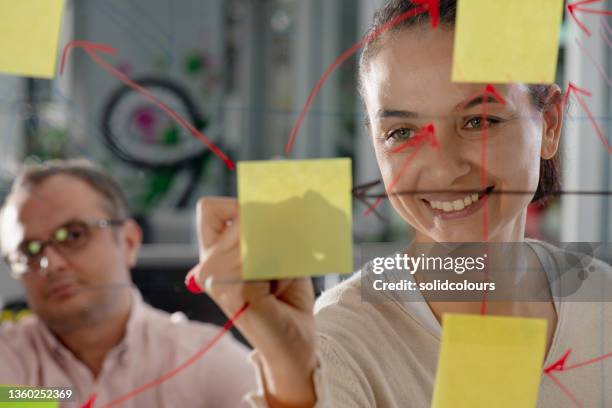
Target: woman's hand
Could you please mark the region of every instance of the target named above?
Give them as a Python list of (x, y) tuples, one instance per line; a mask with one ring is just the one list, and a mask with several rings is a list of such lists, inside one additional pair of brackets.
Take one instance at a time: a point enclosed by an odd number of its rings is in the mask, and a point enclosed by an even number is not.
[(253, 347), (257, 349), (261, 358), (264, 378), (269, 404), (273, 407), (312, 407), (316, 401), (312, 376), (317, 363), (315, 355), (315, 325), (313, 313), (314, 294), (310, 278), (274, 281), (243, 281), (241, 277), (240, 236), (240, 226), (237, 200), (230, 198), (204, 198), (199, 201), (197, 208), (197, 220), (200, 262), (189, 274), (187, 279), (201, 288), (214, 300), (227, 316), (232, 316), (248, 301), (249, 307), (236, 322), (236, 326)]

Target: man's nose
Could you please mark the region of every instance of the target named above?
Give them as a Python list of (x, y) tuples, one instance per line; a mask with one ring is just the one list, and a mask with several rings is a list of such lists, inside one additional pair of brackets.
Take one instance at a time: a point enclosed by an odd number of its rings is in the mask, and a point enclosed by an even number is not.
[(65, 270), (67, 262), (65, 256), (58, 250), (52, 245), (47, 245), (44, 249), (41, 255), (39, 263), (39, 269), (41, 273), (45, 275), (50, 273), (59, 272)]

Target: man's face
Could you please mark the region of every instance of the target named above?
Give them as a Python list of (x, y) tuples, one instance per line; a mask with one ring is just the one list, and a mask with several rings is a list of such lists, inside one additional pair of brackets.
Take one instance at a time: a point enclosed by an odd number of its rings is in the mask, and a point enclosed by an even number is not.
[[(83, 246), (74, 250), (60, 249), (55, 245), (47, 245), (43, 250), (45, 269), (33, 269), (21, 275), (29, 305), (36, 314), (51, 327), (57, 330), (68, 330), (76, 326), (93, 322), (113, 312), (119, 296), (124, 296), (130, 287), (129, 268), (134, 265), (141, 238), (140, 230), (133, 220), (112, 228), (89, 228), (89, 238)], [(16, 193), (4, 209), (2, 220), (3, 249), (5, 253), (15, 252), (23, 241), (35, 240), (48, 241), (58, 229), (68, 223), (110, 219), (103, 197), (86, 183), (74, 177), (63, 175), (55, 175), (28, 191), (23, 190)]]

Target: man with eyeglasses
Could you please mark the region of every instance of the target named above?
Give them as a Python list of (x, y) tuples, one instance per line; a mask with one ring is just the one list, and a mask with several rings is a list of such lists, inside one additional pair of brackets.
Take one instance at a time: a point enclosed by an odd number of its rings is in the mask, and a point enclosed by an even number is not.
[[(27, 168), (17, 177), (0, 213), (0, 242), (2, 253), (10, 266), (12, 275), (22, 283), (30, 307), (34, 314), (13, 325), (0, 327), (0, 384), (71, 388), (76, 396), (75, 401), (61, 406), (76, 407), (95, 397), (96, 406), (102, 406), (158, 378), (187, 361), (217, 334), (219, 328), (202, 323), (173, 321), (168, 314), (146, 305), (130, 280), (130, 268), (135, 265), (141, 241), (141, 229), (129, 216), (124, 197), (114, 181), (87, 161), (62, 161)], [(248, 350), (226, 335), (208, 354), (168, 380), (121, 403), (120, 407), (238, 407), (243, 405), (242, 396), (255, 387), (255, 372), (247, 359)]]

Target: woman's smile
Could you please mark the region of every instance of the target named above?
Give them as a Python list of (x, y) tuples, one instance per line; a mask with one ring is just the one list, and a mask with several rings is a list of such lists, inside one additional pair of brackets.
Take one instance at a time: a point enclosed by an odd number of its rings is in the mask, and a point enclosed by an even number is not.
[(492, 190), (493, 192), (494, 186), (490, 186), (485, 189), (477, 193), (458, 193), (432, 194), (426, 197), (419, 199), (434, 217), (438, 217), (443, 220), (450, 220), (462, 218), (470, 216), (477, 212), (489, 198)]

